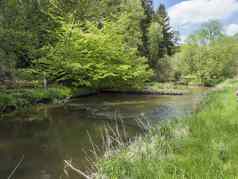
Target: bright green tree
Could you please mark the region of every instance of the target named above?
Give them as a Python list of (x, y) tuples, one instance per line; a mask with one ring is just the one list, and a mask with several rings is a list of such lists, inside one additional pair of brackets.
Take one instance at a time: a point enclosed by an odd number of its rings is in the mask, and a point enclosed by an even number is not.
[(144, 13), (142, 5), (140, 0), (131, 0), (127, 1), (125, 0), (121, 5), (122, 12), (117, 19), (116, 23), (118, 27), (118, 33), (121, 33), (124, 37), (124, 39), (129, 48), (137, 48), (142, 45), (142, 38), (143, 34), (140, 27), (141, 20), (144, 16)]
[(67, 42), (62, 41), (54, 48), (50, 49), (50, 54), (45, 58), (37, 62), (37, 67), (42, 66), (41, 70), (46, 72), (48, 74), (48, 78), (53, 82), (63, 83), (72, 87), (89, 87), (98, 89), (111, 88), (121, 88), (138, 87), (143, 86), (144, 82), (150, 77), (151, 73), (145, 59), (137, 56), (137, 50), (134, 48), (129, 48), (124, 39), (124, 34), (119, 34), (120, 30), (117, 23), (113, 23), (105, 21), (103, 29), (98, 29), (96, 25), (91, 24), (87, 24), (88, 31), (86, 32), (81, 31), (79, 27), (73, 24), (74, 28), (67, 25), (65, 31), (70, 31), (70, 38)]

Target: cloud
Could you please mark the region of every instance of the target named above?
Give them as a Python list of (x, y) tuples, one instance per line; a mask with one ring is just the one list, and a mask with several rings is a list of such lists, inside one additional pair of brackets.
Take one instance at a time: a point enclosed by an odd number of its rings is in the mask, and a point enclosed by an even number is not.
[(217, 19), (218, 20), (223, 20), (233, 15), (233, 14), (238, 12), (238, 1), (236, 0), (187, 0), (173, 6), (168, 9), (168, 11), (171, 21), (171, 23), (174, 27), (179, 28), (189, 27), (189, 26), (203, 23), (208, 21), (211, 20)]
[(237, 32), (238, 34), (238, 24), (231, 24), (226, 27), (225, 28), (225, 33), (230, 36), (232, 36), (236, 34)]

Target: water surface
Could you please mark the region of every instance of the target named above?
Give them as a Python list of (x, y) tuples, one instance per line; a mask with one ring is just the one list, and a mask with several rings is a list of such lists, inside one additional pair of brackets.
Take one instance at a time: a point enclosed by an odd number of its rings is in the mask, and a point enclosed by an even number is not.
[(109, 123), (114, 128), (117, 120), (123, 120), (125, 128), (129, 136), (133, 137), (141, 133), (135, 119), (147, 120), (153, 123), (166, 119), (183, 116), (188, 114), (195, 110), (197, 105), (201, 98), (202, 91), (196, 91), (195, 93), (183, 96), (149, 96), (133, 95), (103, 94), (94, 96), (75, 99), (64, 105), (51, 105), (34, 107), (26, 113), (17, 113), (6, 119), (0, 120), (0, 179), (6, 179), (22, 157), (24, 155), (24, 160), (14, 174), (12, 178), (19, 179), (62, 179), (66, 178), (75, 179), (80, 177), (69, 171), (69, 178), (63, 172), (64, 167), (63, 160), (68, 160), (72, 159), (74, 165), (78, 168), (85, 170), (89, 167), (88, 158), (92, 158), (89, 151), (93, 148), (89, 139), (91, 137), (92, 141), (98, 145), (102, 145), (102, 136), (105, 126)]

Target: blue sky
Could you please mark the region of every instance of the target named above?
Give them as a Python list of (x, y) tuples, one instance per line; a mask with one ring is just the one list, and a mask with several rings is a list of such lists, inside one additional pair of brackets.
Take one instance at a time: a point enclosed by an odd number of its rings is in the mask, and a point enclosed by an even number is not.
[(171, 23), (174, 28), (179, 31), (183, 39), (187, 37), (190, 34), (197, 30), (202, 24), (207, 22), (210, 20), (218, 20), (222, 23), (224, 32), (228, 35), (233, 35), (238, 32), (238, 0), (154, 0), (154, 7), (158, 7), (159, 3), (161, 2), (165, 4), (167, 8)]
[(160, 2), (165, 4), (167, 8), (168, 7), (169, 7), (178, 3), (184, 0), (153, 0), (154, 2), (154, 6), (157, 7), (159, 7), (157, 6), (161, 3)]

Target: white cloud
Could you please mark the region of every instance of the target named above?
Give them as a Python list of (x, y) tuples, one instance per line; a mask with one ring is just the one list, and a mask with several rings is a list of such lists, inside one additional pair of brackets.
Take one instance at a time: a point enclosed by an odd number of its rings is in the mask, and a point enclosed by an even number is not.
[(193, 24), (200, 24), (214, 19), (221, 20), (225, 19), (225, 18), (230, 16), (236, 12), (238, 12), (238, 1), (236, 0), (187, 0), (169, 8), (168, 12), (171, 19), (171, 24), (177, 28), (180, 28), (186, 26), (190, 26)]
[(237, 32), (238, 34), (238, 24), (231, 24), (226, 27), (225, 28), (225, 33), (228, 35), (232, 36), (236, 34)]

